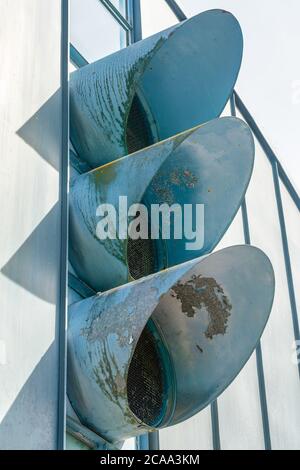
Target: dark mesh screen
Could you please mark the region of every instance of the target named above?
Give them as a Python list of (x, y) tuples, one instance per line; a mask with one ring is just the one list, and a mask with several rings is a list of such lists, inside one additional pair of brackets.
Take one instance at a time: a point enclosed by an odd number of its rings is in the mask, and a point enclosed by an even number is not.
[(149, 239), (142, 239), (134, 240), (129, 237), (127, 248), (127, 261), (130, 274), (133, 279), (139, 279), (155, 272), (155, 255), (154, 244), (153, 240)]
[[(129, 154), (139, 150), (140, 150), (153, 144), (153, 137), (147, 117), (147, 115), (142, 105), (140, 100), (136, 94), (134, 97), (130, 111), (127, 124), (127, 147)], [(147, 240), (140, 239), (136, 240), (128, 239), (127, 260), (130, 274), (133, 279), (140, 279), (140, 278), (155, 272), (155, 262), (154, 243), (150, 238)]]
[(129, 369), (127, 384), (127, 388), (128, 400), (131, 411), (144, 423), (150, 426), (155, 424), (161, 416), (163, 407), (164, 393), (164, 377), (159, 354), (155, 339), (150, 330), (146, 327), (143, 332), (136, 347)]
[(127, 134), (126, 136), (128, 153), (132, 153), (136, 151), (140, 150), (153, 144), (153, 139), (150, 127), (147, 118), (147, 116), (139, 99), (135, 94), (128, 118), (127, 127)]

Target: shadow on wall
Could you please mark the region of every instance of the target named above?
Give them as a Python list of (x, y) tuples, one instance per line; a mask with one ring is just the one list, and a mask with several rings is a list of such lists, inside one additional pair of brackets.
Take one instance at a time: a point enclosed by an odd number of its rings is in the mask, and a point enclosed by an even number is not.
[[(57, 449), (58, 408), (59, 342), (58, 320), (59, 308), (53, 313), (53, 305), (58, 306), (60, 271), (59, 267), (60, 255), (61, 205), (58, 201), (46, 215), (21, 246), (1, 270), (2, 274), (26, 290), (49, 304), (49, 311), (56, 316), (53, 320), (53, 334), (56, 338), (42, 358), (38, 338), (35, 346), (35, 335), (42, 335), (43, 331), (36, 332), (29, 301), (23, 306), (29, 322), (32, 327), (32, 331), (24, 341), (28, 341), (28, 357), (37, 365), (23, 385), (10, 407), (8, 408), (10, 402), (6, 398), (8, 410), (0, 423), (0, 449), (36, 449)], [(61, 127), (61, 89), (57, 91), (16, 133), (21, 138), (38, 153), (41, 158), (59, 172), (61, 167), (62, 150)], [(26, 366), (27, 349), (23, 348), (24, 359), (18, 363), (16, 361), (9, 366), (15, 368), (15, 377), (7, 376), (5, 369), (2, 377), (8, 377), (6, 386), (11, 393)], [(20, 206), (25, 205), (24, 194), (15, 194), (16, 203)], [(22, 328), (19, 318), (18, 312), (12, 311), (13, 319), (17, 327)], [(41, 314), (47, 311), (48, 305), (41, 301)], [(5, 407), (5, 395), (2, 391), (1, 398)], [(48, 189), (45, 181), (44, 191), (52, 191), (53, 187)], [(14, 343), (13, 348), (20, 347)]]
[[(58, 202), (44, 218), (18, 250), (1, 270), (1, 273), (33, 294), (46, 301), (53, 304), (57, 303), (58, 276), (57, 259), (60, 248), (60, 205)], [(59, 88), (44, 104), (16, 133), (21, 138), (30, 146), (48, 163), (59, 172), (61, 165), (62, 143), (60, 118), (62, 98), (62, 92)], [(43, 190), (47, 191), (46, 185)]]
[(0, 446), (1, 450), (49, 450), (57, 448), (57, 379), (54, 381), (53, 372), (53, 365), (58, 363), (58, 346), (55, 341), (43, 356), (22, 388), (4, 417), (0, 424)]
[(57, 253), (59, 253), (59, 248), (60, 210), (59, 203), (57, 203), (35, 229), (18, 250), (1, 270), (1, 273), (11, 280), (41, 299), (52, 304), (56, 304), (57, 300), (58, 280)]
[(16, 132), (18, 136), (24, 140), (29, 145), (47, 162), (58, 171), (60, 170), (60, 158), (57, 157), (61, 155), (61, 136), (62, 132), (61, 127), (61, 120), (57, 118), (61, 106), (62, 98), (62, 92), (59, 88), (30, 119)]

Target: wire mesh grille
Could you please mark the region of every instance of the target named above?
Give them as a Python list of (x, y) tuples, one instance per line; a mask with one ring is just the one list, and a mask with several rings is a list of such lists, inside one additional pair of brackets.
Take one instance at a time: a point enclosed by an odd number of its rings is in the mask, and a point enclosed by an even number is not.
[(147, 326), (141, 336), (136, 347), (129, 369), (127, 384), (127, 388), (128, 400), (131, 411), (144, 423), (150, 426), (155, 424), (158, 421), (162, 414), (164, 398), (164, 376), (160, 357), (155, 338)]
[(153, 141), (151, 130), (147, 118), (147, 116), (141, 103), (137, 95), (136, 94), (133, 100), (128, 119), (127, 126), (127, 133), (126, 137), (127, 141), (127, 147), (128, 153), (132, 153), (136, 151), (140, 150), (151, 145)]
[(134, 240), (130, 238), (128, 239), (127, 254), (127, 259), (129, 271), (132, 278), (136, 280), (153, 273), (157, 270), (156, 269), (154, 243), (151, 239), (142, 239)]

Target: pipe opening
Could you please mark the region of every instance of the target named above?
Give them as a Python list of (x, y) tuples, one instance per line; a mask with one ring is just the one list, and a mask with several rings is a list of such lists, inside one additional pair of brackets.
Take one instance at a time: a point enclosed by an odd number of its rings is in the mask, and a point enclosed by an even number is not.
[(170, 406), (170, 396), (173, 397), (172, 386), (174, 382), (170, 376), (172, 369), (171, 360), (163, 339), (152, 321), (150, 321), (145, 328), (140, 337), (133, 355), (129, 368), (127, 382), (127, 393), (129, 406), (134, 415), (144, 423), (149, 426), (155, 427), (164, 421), (169, 410)]
[(151, 124), (151, 115), (145, 103), (142, 104), (142, 101), (139, 96), (135, 93), (129, 113), (127, 122), (126, 135), (126, 139), (128, 154), (130, 154), (147, 147), (153, 144), (155, 141)]
[(127, 248), (127, 259), (130, 276), (135, 280), (137, 280), (143, 277), (154, 273), (157, 271), (155, 251), (154, 242), (150, 239), (142, 239), (134, 240), (129, 237)]
[[(150, 219), (144, 222), (148, 229), (147, 238), (131, 238), (131, 233), (129, 233), (127, 244), (127, 260), (128, 270), (131, 278), (135, 280), (141, 279), (141, 278), (155, 273), (167, 267), (166, 248), (165, 244), (161, 238), (155, 240), (151, 238)], [(137, 216), (138, 219), (143, 218), (144, 214), (138, 211)], [(143, 205), (147, 205), (146, 201), (142, 200)], [(139, 225), (137, 225), (136, 230), (140, 230)]]

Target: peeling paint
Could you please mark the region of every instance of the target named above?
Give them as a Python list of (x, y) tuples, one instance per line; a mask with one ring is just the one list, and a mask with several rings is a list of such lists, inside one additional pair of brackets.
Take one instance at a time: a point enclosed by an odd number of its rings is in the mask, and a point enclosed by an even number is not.
[(212, 340), (215, 335), (225, 335), (228, 325), (228, 320), (231, 314), (232, 306), (222, 287), (217, 282), (214, 278), (203, 277), (200, 275), (198, 276), (193, 276), (192, 279), (184, 283), (179, 282), (172, 288), (173, 294), (170, 294), (182, 303), (182, 312), (188, 316), (186, 317), (194, 318), (197, 313), (197, 310), (206, 309), (209, 317), (209, 324), (205, 333), (207, 338)]

